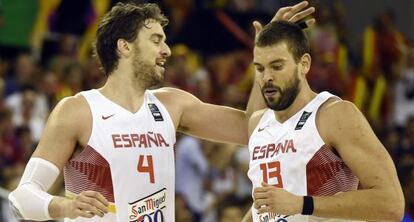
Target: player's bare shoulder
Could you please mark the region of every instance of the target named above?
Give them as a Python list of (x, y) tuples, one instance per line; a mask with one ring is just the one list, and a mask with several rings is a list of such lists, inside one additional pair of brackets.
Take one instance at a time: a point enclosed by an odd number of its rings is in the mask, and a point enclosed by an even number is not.
[(80, 138), (84, 137), (88, 137), (91, 131), (92, 125), (92, 115), (88, 104), (85, 98), (80, 94), (76, 94), (76, 95), (64, 98), (60, 101), (53, 110), (48, 120), (48, 124), (56, 125), (60, 128), (65, 129), (70, 129), (70, 131), (77, 134)]
[(51, 161), (61, 169), (72, 154), (75, 148), (77, 143), (83, 146), (86, 145), (92, 130), (92, 116), (88, 105), (85, 98), (79, 94), (74, 96), (64, 98), (58, 103), (51, 113), (49, 117), (36, 150), (33, 155)]
[(163, 87), (152, 91), (154, 94), (162, 103), (167, 104), (171, 103), (174, 104), (179, 104), (183, 105), (186, 102), (188, 102), (188, 99), (192, 97), (195, 98), (193, 95), (183, 90), (177, 88), (169, 87)]
[(194, 97), (190, 94), (182, 90), (176, 88), (170, 87), (165, 87), (154, 90), (152, 90), (153, 93), (161, 103), (165, 106), (171, 117), (173, 121), (176, 128), (178, 127), (181, 117), (184, 108), (188, 102), (188, 97)]
[(317, 118), (318, 120), (331, 122), (333, 124), (344, 119), (348, 119), (355, 115), (359, 114), (359, 110), (358, 109), (352, 102), (335, 98), (330, 98), (323, 104), (321, 106), (318, 111)]
[(92, 118), (89, 106), (85, 98), (80, 94), (76, 94), (76, 95), (64, 98), (57, 104), (52, 113), (58, 117), (62, 116), (66, 120), (70, 121), (77, 120), (76, 122), (82, 125), (82, 123), (91, 123), (92, 119)]
[(332, 98), (327, 101), (319, 108), (316, 119), (316, 122), (318, 130), (325, 142), (332, 142), (332, 138), (337, 138), (350, 129), (356, 125), (354, 124), (360, 123), (363, 118), (364, 118), (362, 114), (358, 109), (352, 102), (335, 98)]
[(268, 109), (266, 108), (264, 109), (258, 110), (253, 113), (250, 118), (248, 123), (249, 137), (250, 137), (260, 120), (264, 114)]

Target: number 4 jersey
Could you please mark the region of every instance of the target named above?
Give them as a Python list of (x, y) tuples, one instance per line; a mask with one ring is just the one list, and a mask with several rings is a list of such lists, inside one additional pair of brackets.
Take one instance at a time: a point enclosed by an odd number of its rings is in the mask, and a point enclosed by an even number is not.
[(80, 217), (74, 220), (65, 219), (65, 221), (128, 222), (155, 221), (153, 222), (174, 221), (174, 184), (175, 180), (174, 161), (175, 129), (172, 121), (166, 109), (150, 90), (145, 92), (143, 104), (136, 113), (132, 113), (106, 98), (97, 90), (91, 90), (80, 93), (86, 98), (89, 105), (93, 120), (92, 132), (87, 146), (80, 153), (73, 156), (66, 165), (64, 171), (66, 192), (68, 196), (75, 195), (87, 190), (99, 191), (110, 202), (109, 213), (102, 218), (96, 216), (90, 219)]
[[(319, 94), (302, 109), (283, 123), (278, 122), (275, 118), (274, 111), (269, 108), (264, 114), (255, 129), (250, 138), (249, 144), (250, 162), (248, 175), (253, 184), (253, 188), (260, 187), (262, 181), (301, 196), (309, 195), (312, 196), (325, 196), (347, 191), (356, 190), (358, 186), (358, 180), (338, 155), (333, 152), (324, 142), (320, 136), (317, 129), (315, 120), (316, 114), (320, 106), (330, 98), (336, 97), (326, 91)], [(266, 213), (258, 215), (256, 209), (252, 206), (252, 214), (254, 222), (264, 221), (269, 222), (304, 222), (309, 221), (346, 221), (344, 220), (332, 219), (332, 220), (310, 216), (296, 215), (279, 215)]]

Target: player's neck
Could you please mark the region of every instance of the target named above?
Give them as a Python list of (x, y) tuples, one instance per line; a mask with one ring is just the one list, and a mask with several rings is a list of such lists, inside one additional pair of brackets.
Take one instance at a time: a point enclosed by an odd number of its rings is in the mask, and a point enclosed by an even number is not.
[(284, 122), (294, 115), (316, 97), (316, 93), (312, 91), (308, 85), (305, 85), (300, 91), (291, 106), (290, 106), (286, 109), (282, 111), (274, 111), (277, 121), (282, 123)]
[(145, 89), (141, 87), (135, 82), (130, 79), (127, 75), (123, 75), (123, 73), (118, 73), (114, 72), (108, 77), (107, 81), (103, 87), (98, 90), (106, 97), (112, 101), (116, 103), (127, 110), (134, 113), (141, 107), (142, 103), (144, 97)]

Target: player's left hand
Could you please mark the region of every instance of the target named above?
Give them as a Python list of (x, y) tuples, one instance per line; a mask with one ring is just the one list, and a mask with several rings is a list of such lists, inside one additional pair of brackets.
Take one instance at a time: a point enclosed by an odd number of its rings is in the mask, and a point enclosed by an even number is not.
[(262, 187), (258, 187), (254, 189), (253, 196), (254, 202), (254, 206), (258, 211), (259, 213), (272, 212), (277, 214), (288, 215), (300, 214), (302, 211), (303, 201), (303, 197), (295, 195), (289, 192), (282, 188), (278, 188), (268, 184), (262, 181)]
[[(272, 19), (271, 22), (278, 21), (287, 21), (295, 23), (301, 20), (314, 13), (316, 8), (312, 7), (306, 8), (310, 4), (306, 1), (303, 1), (295, 5), (281, 8), (280, 8)], [(254, 21), (253, 24), (255, 30), (256, 36), (263, 28), (261, 23), (257, 21)], [(311, 18), (304, 21), (305, 22), (307, 27), (312, 27), (316, 22), (315, 18)]]

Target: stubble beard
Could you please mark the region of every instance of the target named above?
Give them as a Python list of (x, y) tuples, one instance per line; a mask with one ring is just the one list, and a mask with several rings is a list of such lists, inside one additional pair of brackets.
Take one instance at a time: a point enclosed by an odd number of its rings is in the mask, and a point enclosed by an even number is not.
[(164, 74), (162, 73), (157, 73), (155, 65), (151, 65), (145, 62), (141, 59), (141, 54), (137, 49), (137, 52), (134, 57), (133, 64), (133, 72), (135, 79), (140, 86), (141, 87), (145, 89), (147, 89), (155, 87), (161, 85), (164, 79)]
[[(298, 77), (298, 69), (296, 69), (294, 73), (293, 77), (289, 82), (287, 87), (283, 90), (280, 87), (271, 85), (272, 84), (265, 84), (262, 88), (262, 95), (268, 107), (269, 108), (275, 111), (281, 111), (286, 109), (291, 106), (294, 101), (299, 93), (300, 89), (300, 81)], [(266, 98), (264, 90), (267, 87), (273, 87), (277, 88), (279, 94), (280, 94), (278, 99), (270, 98)]]

